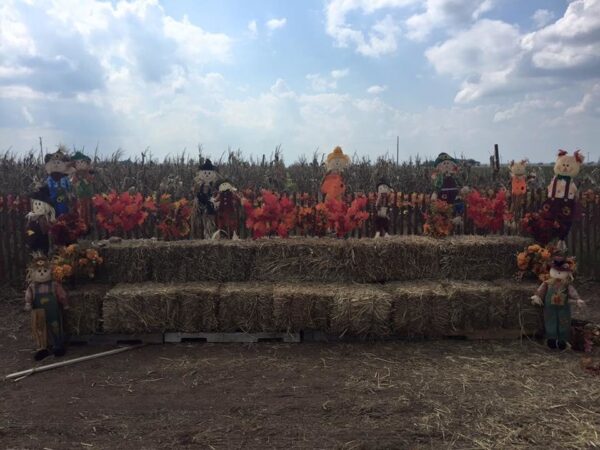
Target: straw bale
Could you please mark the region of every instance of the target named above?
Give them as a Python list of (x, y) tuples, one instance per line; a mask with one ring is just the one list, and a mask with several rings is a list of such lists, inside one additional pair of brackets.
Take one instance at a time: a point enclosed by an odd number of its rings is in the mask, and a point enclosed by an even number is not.
[(220, 294), (220, 285), (216, 283), (195, 283), (185, 283), (177, 285), (177, 296), (180, 301), (180, 312), (176, 326), (177, 331), (188, 332), (207, 332), (218, 331), (218, 322), (217, 317)]
[(273, 300), (273, 309), (275, 328), (281, 331), (296, 332), (309, 329), (324, 331), (329, 329), (335, 293), (339, 288), (338, 284), (294, 283), (278, 283), (274, 285)]
[(402, 337), (413, 338), (444, 334), (449, 334), (460, 317), (453, 302), (449, 302), (445, 291), (440, 283), (427, 281), (420, 282), (398, 282), (386, 284), (385, 288), (391, 295), (392, 307), (391, 320), (393, 332)]
[(222, 285), (220, 292), (220, 296), (218, 312), (219, 329), (223, 332), (257, 332), (276, 331), (273, 322), (273, 292), (274, 286), (270, 283), (251, 283), (227, 283)]
[(499, 288), (487, 282), (468, 281), (458, 282), (452, 281), (445, 283), (445, 287), (448, 293), (448, 298), (452, 301), (458, 303), (462, 316), (460, 323), (457, 328), (466, 332), (472, 331), (485, 330), (491, 328), (501, 328), (505, 318), (505, 306), (504, 299)]
[(390, 324), (391, 314), (392, 296), (378, 285), (373, 284), (369, 285), (344, 285), (336, 289), (331, 320), (331, 331), (341, 336), (348, 335), (366, 337), (384, 337), (390, 334), (391, 330)]
[(328, 238), (290, 238), (288, 239), (267, 239), (255, 241), (256, 251), (256, 259), (251, 275), (251, 279), (265, 281), (306, 281), (325, 282), (350, 281), (352, 276), (350, 267), (352, 263), (349, 243), (344, 240)]
[(104, 331), (110, 333), (152, 333), (170, 331), (177, 331), (177, 325), (182, 322), (180, 318), (181, 310), (181, 301), (178, 295), (178, 285), (166, 285), (147, 282), (138, 284), (119, 284), (107, 292), (103, 305)]
[(505, 319), (502, 325), (505, 328), (522, 330), (523, 334), (532, 335), (543, 332), (543, 308), (538, 306), (532, 305), (530, 297), (534, 294), (538, 286), (536, 283), (526, 282), (518, 282), (506, 280), (498, 280), (494, 282), (500, 290), (505, 301)]
[(347, 241), (351, 247), (352, 269), (351, 279), (356, 282), (381, 282), (407, 280), (416, 280), (426, 278), (435, 278), (439, 271), (439, 255), (441, 247), (440, 241), (432, 238), (417, 236), (395, 236), (390, 238), (372, 239), (352, 239)]
[(65, 310), (65, 318), (64, 327), (67, 334), (74, 335), (84, 335), (93, 334), (100, 331), (103, 298), (110, 287), (105, 285), (94, 285), (90, 284), (71, 290), (67, 290), (69, 305), (69, 309)]
[(524, 248), (531, 241), (525, 238), (514, 236), (459, 236), (443, 240), (440, 255), (440, 268), (439, 277), (457, 280), (492, 280), (502, 278), (510, 278), (514, 275), (516, 254)]
[(110, 246), (99, 249), (99, 253), (103, 258), (104, 262), (97, 272), (97, 281), (100, 282), (116, 283), (125, 282), (135, 283), (147, 281), (149, 277), (150, 271), (148, 261), (143, 252), (143, 247), (136, 245), (131, 241), (124, 241), (124, 244), (111, 244)]

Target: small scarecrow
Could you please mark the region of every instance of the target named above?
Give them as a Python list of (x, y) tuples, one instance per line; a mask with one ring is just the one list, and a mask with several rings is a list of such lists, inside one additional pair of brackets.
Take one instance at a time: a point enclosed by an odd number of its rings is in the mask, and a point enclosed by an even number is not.
[(66, 293), (60, 283), (52, 280), (52, 270), (51, 263), (45, 255), (35, 254), (27, 272), (27, 280), (29, 284), (25, 293), (25, 311), (31, 311), (31, 320), (32, 332), (36, 348), (34, 359), (40, 361), (52, 353), (58, 357), (62, 356), (66, 353), (65, 346), (65, 339), (63, 327), (63, 310), (69, 309)]
[(202, 166), (200, 166), (199, 171), (194, 180), (196, 185), (195, 194), (195, 198), (192, 213), (192, 227), (190, 235), (193, 238), (199, 238), (210, 239), (216, 231), (216, 227), (215, 223), (216, 217), (216, 209), (214, 204), (216, 192), (216, 183), (218, 176), (217, 168), (212, 163), (209, 159), (206, 159)]
[(91, 221), (91, 205), (94, 194), (94, 172), (91, 167), (91, 158), (78, 151), (73, 155), (72, 159), (74, 167), (71, 177), (71, 183), (74, 188), (77, 201), (77, 211), (79, 216), (89, 228)]
[(533, 305), (544, 306), (544, 319), (545, 337), (549, 348), (565, 350), (570, 339), (571, 319), (571, 305), (574, 304), (578, 307), (582, 307), (586, 304), (580, 297), (573, 285), (573, 273), (575, 262), (573, 258), (567, 258), (563, 253), (557, 252), (553, 256), (549, 273), (550, 278), (542, 283), (531, 299)]
[(219, 184), (218, 191), (214, 204), (217, 209), (216, 224), (219, 231), (215, 232), (218, 234), (222, 231), (226, 233), (228, 237), (234, 240), (240, 239), (237, 234), (238, 224), (238, 218), (237, 214), (241, 203), (241, 201), (237, 193), (237, 189), (228, 181), (223, 181)]
[(324, 195), (324, 201), (325, 201), (331, 198), (341, 200), (346, 190), (346, 187), (342, 173), (350, 164), (350, 158), (343, 153), (342, 149), (338, 145), (327, 157), (326, 167), (327, 169), (327, 173), (321, 185), (321, 191)]
[(459, 186), (456, 177), (459, 171), (459, 167), (458, 162), (447, 153), (441, 152), (434, 163), (435, 169), (432, 174), (432, 178), (434, 182), (435, 191), (431, 198), (434, 200), (438, 199), (446, 202), (449, 204), (454, 204), (459, 194)]
[(69, 202), (72, 196), (72, 186), (68, 176), (72, 169), (71, 161), (64, 152), (60, 149), (54, 153), (45, 155), (45, 169), (48, 176), (46, 182), (49, 190), (51, 202), (54, 207), (57, 218), (60, 215), (69, 213)]
[(31, 210), (26, 216), (27, 221), (26, 232), (26, 242), (28, 247), (31, 252), (37, 252), (48, 255), (50, 247), (49, 232), (51, 226), (55, 219), (55, 212), (51, 202), (48, 186), (42, 186), (35, 192), (30, 195), (31, 205)]
[(389, 237), (389, 222), (390, 224), (389, 212), (392, 205), (392, 190), (388, 183), (385, 180), (381, 180), (377, 185), (376, 211), (375, 224), (376, 231), (375, 238), (379, 238), (380, 236)]
[(545, 220), (553, 222), (557, 231), (557, 236), (559, 240), (558, 249), (566, 249), (565, 241), (569, 232), (576, 215), (576, 199), (577, 187), (573, 180), (577, 176), (584, 161), (584, 157), (579, 150), (570, 155), (564, 150), (559, 150), (558, 156), (554, 168), (555, 175), (548, 187), (548, 197), (542, 207), (542, 214)]
[(511, 174), (511, 208), (514, 216), (521, 217), (520, 213), (525, 203), (525, 195), (527, 192), (527, 177), (526, 170), (528, 161), (525, 159), (519, 162), (511, 161), (509, 167)]

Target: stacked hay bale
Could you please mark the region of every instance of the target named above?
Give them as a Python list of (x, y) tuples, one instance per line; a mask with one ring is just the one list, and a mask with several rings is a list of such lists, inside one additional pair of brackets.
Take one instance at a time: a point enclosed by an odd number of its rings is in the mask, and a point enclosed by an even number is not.
[(196, 332), (247, 332), (321, 330), (340, 336), (383, 337), (390, 335), (405, 337), (432, 337), (462, 335), (489, 329), (513, 329), (533, 333), (540, 324), (540, 310), (531, 306), (528, 297), (535, 286), (492, 280), (513, 276), (516, 253), (528, 243), (523, 238), (466, 236), (442, 240), (413, 236), (398, 236), (387, 239), (321, 239), (309, 238), (267, 239), (255, 241), (195, 241), (161, 242), (150, 240), (125, 241), (105, 247), (101, 251), (106, 262), (102, 279), (113, 286), (103, 299), (103, 331), (111, 333), (147, 333), (171, 331)]

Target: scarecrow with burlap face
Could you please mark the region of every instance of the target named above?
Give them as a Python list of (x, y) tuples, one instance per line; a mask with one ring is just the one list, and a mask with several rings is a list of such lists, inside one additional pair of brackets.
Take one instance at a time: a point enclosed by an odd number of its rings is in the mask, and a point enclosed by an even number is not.
[(77, 199), (77, 209), (79, 216), (89, 228), (91, 221), (91, 210), (92, 198), (94, 195), (94, 172), (91, 167), (91, 158), (78, 151), (73, 155), (72, 159), (74, 167), (71, 177), (71, 182), (74, 188)]
[(48, 186), (42, 186), (35, 192), (29, 195), (31, 203), (31, 210), (26, 217), (27, 221), (26, 232), (26, 242), (28, 247), (31, 252), (39, 252), (46, 255), (49, 253), (50, 246), (49, 233), (50, 228), (55, 220), (55, 213), (53, 205), (52, 207)]
[(346, 187), (342, 173), (350, 164), (350, 158), (343, 153), (342, 149), (338, 145), (327, 157), (326, 168), (328, 169), (321, 186), (321, 191), (324, 195), (324, 200), (327, 200), (331, 198), (341, 200), (346, 190)]
[(60, 149), (56, 152), (45, 156), (45, 169), (48, 176), (46, 182), (49, 190), (51, 202), (55, 210), (57, 218), (60, 215), (69, 213), (69, 205), (72, 195), (72, 186), (68, 176), (72, 169), (71, 161), (68, 156)]
[(433, 197), (434, 200), (437, 199), (447, 202), (449, 204), (454, 204), (459, 193), (459, 186), (456, 177), (459, 171), (459, 166), (457, 161), (448, 154), (443, 152), (439, 154), (434, 164), (436, 168), (432, 174), (432, 178), (434, 182), (435, 190)]
[(191, 237), (198, 238), (211, 239), (216, 230), (216, 209), (214, 204), (217, 191), (216, 182), (218, 178), (217, 168), (212, 163), (209, 159), (206, 159), (202, 166), (200, 166), (198, 174), (194, 179), (195, 183), (195, 195), (192, 222)]
[(562, 252), (558, 252), (553, 255), (549, 273), (550, 277), (540, 285), (536, 293), (531, 298), (534, 305), (544, 306), (544, 319), (545, 337), (550, 348), (564, 350), (570, 338), (571, 320), (571, 306), (582, 307), (586, 304), (580, 297), (573, 285), (573, 273), (575, 262), (573, 258), (567, 258)]
[(31, 319), (32, 333), (36, 347), (35, 360), (41, 360), (53, 353), (57, 357), (63, 356), (66, 352), (65, 347), (65, 338), (63, 326), (63, 310), (69, 309), (66, 293), (60, 283), (52, 280), (52, 270), (51, 263), (45, 255), (35, 254), (27, 272), (28, 286), (25, 293), (25, 311), (31, 311)]
[(228, 181), (223, 181), (219, 184), (218, 191), (214, 204), (216, 206), (217, 210), (216, 224), (219, 231), (216, 233), (225, 232), (228, 237), (234, 240), (240, 239), (238, 238), (237, 231), (239, 223), (237, 214), (241, 205), (241, 201), (237, 193), (237, 189)]

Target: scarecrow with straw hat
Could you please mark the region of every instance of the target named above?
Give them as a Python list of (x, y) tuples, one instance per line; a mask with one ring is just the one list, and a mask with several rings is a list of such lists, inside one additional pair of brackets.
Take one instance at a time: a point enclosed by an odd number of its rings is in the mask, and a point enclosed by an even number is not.
[(79, 216), (89, 228), (91, 221), (91, 204), (94, 193), (94, 172), (91, 168), (91, 158), (79, 151), (73, 155), (72, 159), (75, 169), (71, 177), (71, 182), (75, 190), (75, 194), (78, 200), (77, 209)]
[(50, 260), (46, 256), (39, 254), (34, 254), (33, 259), (28, 268), (27, 273), (28, 286), (25, 293), (25, 311), (31, 311), (31, 320), (32, 332), (36, 347), (35, 360), (41, 360), (53, 353), (57, 357), (65, 355), (65, 339), (63, 327), (63, 310), (69, 309), (66, 293), (60, 283), (52, 280), (52, 268)]
[(346, 186), (342, 174), (343, 170), (347, 168), (350, 164), (350, 158), (342, 152), (341, 147), (337, 146), (327, 157), (326, 165), (327, 173), (321, 185), (321, 191), (324, 195), (324, 201), (333, 198), (341, 201), (346, 189)]
[(533, 305), (544, 306), (544, 317), (545, 337), (549, 348), (564, 350), (570, 337), (571, 321), (571, 304), (582, 307), (586, 304), (581, 298), (572, 284), (575, 264), (574, 258), (568, 258), (561, 252), (556, 252), (553, 256), (550, 267), (549, 279), (543, 282), (531, 299)]
[(376, 205), (377, 213), (375, 219), (375, 226), (376, 230), (375, 238), (379, 238), (380, 236), (389, 237), (389, 224), (390, 222), (389, 213), (392, 202), (391, 195), (393, 191), (389, 184), (385, 179), (381, 179), (377, 185), (377, 194)]
[(219, 183), (218, 192), (216, 196), (214, 204), (217, 209), (216, 223), (218, 230), (215, 234), (220, 235), (221, 231), (225, 232), (229, 238), (235, 240), (239, 239), (237, 232), (239, 223), (237, 214), (241, 201), (237, 193), (237, 189), (228, 180), (224, 180)]

